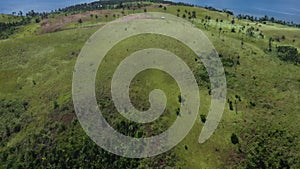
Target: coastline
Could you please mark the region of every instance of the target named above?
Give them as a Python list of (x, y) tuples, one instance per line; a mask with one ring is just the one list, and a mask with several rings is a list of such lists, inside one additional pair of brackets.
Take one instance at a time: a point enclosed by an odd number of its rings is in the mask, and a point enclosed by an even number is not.
[[(200, 7), (209, 8), (213, 8), (221, 11), (225, 9), (233, 12), (235, 16), (242, 15), (247, 15), (259, 18), (266, 16), (273, 17), (278, 20), (284, 21), (293, 24), (300, 24), (300, 10), (293, 8), (290, 9), (290, 11), (282, 10), (276, 10), (273, 8), (265, 8), (261, 6), (256, 7), (250, 6), (246, 8), (244, 7), (237, 7), (237, 4), (230, 4), (224, 5), (225, 2), (219, 4), (213, 1), (206, 2), (207, 0), (202, 1), (186, 0), (187, 1), (179, 0), (171, 0), (165, 2), (182, 3)], [(65, 2), (56, 3), (55, 1), (47, 2), (38, 2), (41, 4), (36, 4), (28, 6), (20, 4), (21, 2), (16, 1), (4, 2), (0, 2), (0, 14), (12, 14), (12, 12), (17, 12), (21, 11), (25, 13), (31, 10), (38, 12), (52, 12), (64, 8), (72, 6), (79, 4), (90, 3), (95, 2), (95, 0), (70, 0)]]

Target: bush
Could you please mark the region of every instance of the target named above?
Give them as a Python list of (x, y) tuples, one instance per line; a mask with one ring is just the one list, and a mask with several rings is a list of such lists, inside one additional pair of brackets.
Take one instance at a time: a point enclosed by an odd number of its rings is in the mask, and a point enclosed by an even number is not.
[(35, 21), (36, 23), (40, 23), (41, 19), (40, 21), (40, 18), (36, 18)]
[(231, 101), (229, 101), (229, 108), (232, 112), (234, 110), (233, 106), (233, 102)]
[(239, 144), (239, 140), (236, 134), (233, 133), (231, 136), (231, 140), (232, 144), (237, 145), (235, 144)]
[(297, 48), (296, 48), (292, 46), (281, 46), (277, 47), (277, 50), (278, 56), (281, 60), (294, 63), (300, 63), (300, 54), (298, 52)]
[(201, 120), (204, 124), (206, 121), (206, 115), (200, 115)]
[(243, 157), (241, 162), (237, 168), (299, 168), (300, 164), (299, 147), (297, 146), (298, 142), (297, 135), (292, 134), (289, 130), (281, 129), (284, 127), (280, 126), (275, 127), (270, 124), (258, 125), (256, 124), (255, 126), (251, 126), (248, 130), (252, 130), (251, 137), (241, 137), (244, 141), (240, 144), (238, 157)]
[(223, 57), (221, 58), (223, 65), (223, 66), (228, 67), (233, 67), (235, 63), (234, 60), (228, 57)]

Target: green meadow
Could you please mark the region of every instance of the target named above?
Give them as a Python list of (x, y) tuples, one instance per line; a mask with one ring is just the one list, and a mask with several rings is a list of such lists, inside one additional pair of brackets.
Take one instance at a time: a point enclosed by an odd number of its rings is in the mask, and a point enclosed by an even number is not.
[[(154, 3), (142, 9), (132, 10), (126, 9), (98, 10), (85, 12), (53, 14), (37, 23), (33, 17), (30, 24), (19, 26), (8, 37), (0, 41), (0, 168), (180, 168), (184, 169), (217, 168), (300, 168), (300, 127), (298, 123), (300, 116), (300, 53), (300, 29), (268, 22), (264, 24), (236, 18), (223, 12), (219, 12), (197, 7), (167, 5), (165, 9)], [(159, 70), (149, 69), (138, 74), (131, 83), (130, 97), (134, 106), (140, 110), (147, 110), (150, 105), (148, 101), (149, 94), (154, 88), (164, 90), (168, 100), (167, 107), (163, 114), (157, 121), (148, 124), (139, 124), (126, 119), (118, 113), (111, 98), (110, 87), (112, 75), (121, 61), (134, 52), (148, 48), (161, 48), (172, 52), (184, 60), (193, 72), (198, 83), (201, 102), (198, 116), (195, 125), (185, 139), (170, 151), (155, 157), (140, 159), (130, 159), (114, 155), (97, 146), (85, 133), (78, 122), (72, 102), (72, 82), (73, 72), (77, 57), (85, 43), (97, 30), (107, 23), (125, 15), (142, 12), (159, 12), (173, 14), (190, 21), (198, 28), (203, 31), (215, 47), (222, 61), (225, 71), (227, 83), (227, 101), (221, 122), (212, 137), (203, 144), (197, 142), (210, 107), (210, 85), (208, 75), (203, 64), (188, 47), (169, 37), (151, 34), (143, 34), (123, 40), (110, 50), (99, 67), (96, 80), (96, 92), (97, 100), (106, 120), (116, 129), (125, 135), (136, 137), (147, 137), (156, 135), (166, 130), (181, 115), (178, 111), (180, 104), (180, 92), (176, 81), (169, 75)], [(7, 23), (21, 20), (20, 16), (0, 15), (0, 22)], [(187, 18), (193, 10), (196, 14), (196, 18)]]

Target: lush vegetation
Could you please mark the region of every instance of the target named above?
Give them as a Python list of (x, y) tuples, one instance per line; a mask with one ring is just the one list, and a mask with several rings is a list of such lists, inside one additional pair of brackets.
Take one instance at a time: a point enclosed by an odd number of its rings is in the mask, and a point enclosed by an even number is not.
[[(230, 11), (222, 11), (211, 8), (200, 8), (189, 5), (166, 2), (161, 3), (143, 2), (100, 1), (95, 3), (79, 5), (47, 13), (37, 13), (31, 10), (28, 14), (0, 15), (1, 38), (7, 40), (0, 40), (0, 159), (0, 168), (198, 168), (299, 168), (300, 130), (297, 120), (300, 116), (299, 98), (300, 92), (299, 56), (300, 42), (299, 38), (300, 30), (293, 25), (288, 26), (269, 18), (257, 19), (247, 16), (234, 17)], [(156, 157), (143, 159), (127, 159), (109, 153), (97, 146), (83, 131), (74, 112), (71, 96), (71, 89), (73, 68), (80, 50), (89, 37), (103, 25), (114, 19), (137, 12), (158, 12), (169, 13), (188, 20), (204, 32), (212, 42), (219, 54), (226, 72), (228, 91), (227, 102), (222, 120), (214, 135), (204, 145), (197, 142), (200, 132), (206, 120), (210, 102), (210, 87), (207, 73), (200, 60), (196, 58), (189, 48), (171, 38), (149, 34), (132, 37), (121, 42), (109, 51), (97, 73), (97, 101), (107, 120), (116, 129), (126, 135), (134, 137), (145, 137), (158, 134), (168, 128), (176, 118), (180, 118), (179, 105), (182, 100), (177, 85), (171, 77), (164, 73), (156, 70), (149, 70), (142, 72), (133, 80), (130, 95), (133, 104), (139, 109), (149, 108), (148, 93), (155, 88), (163, 89), (168, 98), (168, 105), (162, 117), (154, 123), (143, 125), (132, 122), (121, 116), (116, 110), (111, 100), (110, 89), (110, 79), (117, 65), (127, 56), (136, 51), (146, 48), (161, 48), (171, 51), (181, 57), (193, 71), (199, 84), (201, 104), (197, 121), (189, 135), (177, 146), (169, 152)], [(106, 6), (99, 9), (100, 4)]]

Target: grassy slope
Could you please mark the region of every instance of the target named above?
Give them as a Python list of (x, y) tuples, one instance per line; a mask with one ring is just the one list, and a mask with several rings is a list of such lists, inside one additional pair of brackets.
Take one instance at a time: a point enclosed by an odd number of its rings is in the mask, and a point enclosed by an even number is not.
[[(225, 165), (229, 165), (230, 154), (238, 148), (231, 144), (230, 137), (232, 133), (240, 133), (247, 121), (254, 121), (262, 116), (270, 118), (272, 124), (279, 124), (283, 127), (299, 135), (299, 128), (296, 121), (299, 117), (300, 108), (298, 105), (299, 101), (300, 83), (299, 67), (289, 63), (284, 63), (275, 57), (264, 52), (268, 45), (268, 37), (282, 34), (286, 35), (286, 40), (280, 43), (294, 45), (300, 49), (298, 39), (299, 29), (283, 27), (276, 25), (262, 25), (261, 29), (267, 37), (263, 39), (247, 37), (241, 34), (227, 33), (218, 36), (218, 29), (220, 22), (216, 28), (215, 18), (221, 18), (225, 21), (221, 26), (229, 32), (232, 26), (230, 23), (231, 17), (227, 18), (226, 14), (208, 11), (204, 9), (185, 7), (176, 7), (168, 6), (167, 13), (177, 14), (177, 8), (181, 8), (181, 15), (185, 9), (189, 11), (196, 10), (199, 18), (204, 18), (207, 14), (212, 17), (210, 25), (207, 29), (201, 24), (201, 19), (196, 20), (196, 24), (204, 31), (215, 46), (220, 55), (236, 60), (239, 55), (241, 65), (233, 67), (224, 67), (229, 74), (227, 78), (228, 82), (228, 98), (233, 101), (236, 94), (241, 96), (242, 100), (238, 105), (238, 113), (229, 110), (229, 106), (226, 107), (221, 123), (212, 138), (202, 145), (197, 143), (202, 124), (200, 117), (189, 136), (173, 150), (180, 159), (177, 165), (182, 165), (186, 168), (219, 168)], [(52, 111), (54, 99), (61, 105), (65, 102), (70, 102), (72, 70), (76, 60), (76, 56), (85, 42), (98, 28), (91, 28), (87, 29), (77, 29), (35, 36), (13, 39), (0, 41), (0, 86), (0, 98), (28, 100), (30, 107), (25, 113), (31, 116), (32, 121), (19, 132), (11, 136), (7, 145), (0, 148), (3, 150), (21, 143), (28, 133), (33, 133), (43, 128), (43, 124), (48, 120), (48, 114)], [(209, 106), (209, 96), (207, 90), (202, 89), (201, 94), (201, 105), (200, 114), (206, 114)], [(136, 79), (144, 81), (145, 74), (154, 80), (166, 79), (166, 75), (156, 72), (146, 72)], [(164, 87), (172, 84), (167, 81), (161, 84), (154, 83), (158, 87)], [(142, 43), (131, 50), (137, 50), (150, 44)], [(250, 101), (256, 103), (256, 107), (252, 108), (248, 105)], [(152, 8), (148, 10), (164, 12), (163, 9)], [(132, 46), (136, 39), (132, 39), (126, 42)], [(249, 21), (240, 21), (239, 25), (246, 25)], [(241, 40), (244, 36), (244, 49), (241, 48)], [(271, 109), (264, 107), (265, 103), (272, 105)], [(154, 41), (153, 45), (159, 45), (160, 41)], [(175, 110), (172, 106), (176, 102), (174, 101), (169, 110)], [(81, 27), (74, 23), (71, 27)], [(120, 50), (125, 50), (121, 47), (114, 51)], [(39, 27), (35, 23), (32, 27)], [(148, 98), (146, 94), (141, 97)], [(148, 37), (150, 40), (155, 37)], [(296, 38), (296, 42), (291, 41)], [(137, 86), (137, 91), (141, 87)], [(169, 93), (174, 93), (172, 89)], [(253, 22), (248, 24), (255, 25)]]
[[(26, 113), (33, 115), (33, 122), (26, 127), (26, 130), (23, 130), (12, 138), (9, 142), (8, 146), (14, 146), (15, 143), (19, 143), (26, 135), (27, 132), (32, 132), (40, 129), (44, 122), (43, 120), (52, 108), (53, 101), (61, 95), (70, 95), (72, 72), (76, 57), (76, 53), (79, 53), (81, 47), (87, 39), (96, 29), (88, 29), (84, 30), (78, 30), (66, 31), (53, 34), (49, 34), (28, 38), (22, 38), (11, 40), (3, 41), (0, 46), (1, 50), (1, 71), (0, 75), (1, 83), (1, 98), (15, 98), (29, 101), (30, 108)], [(75, 52), (74, 56), (71, 52)]]

